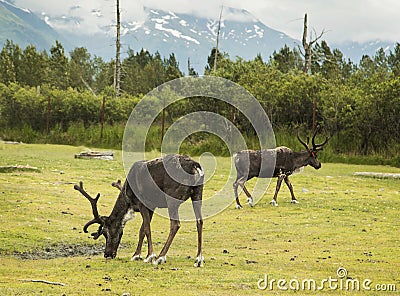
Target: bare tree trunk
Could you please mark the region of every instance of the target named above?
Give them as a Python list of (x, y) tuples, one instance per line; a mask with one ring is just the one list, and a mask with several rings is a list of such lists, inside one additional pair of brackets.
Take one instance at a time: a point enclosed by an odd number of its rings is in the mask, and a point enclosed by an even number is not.
[(307, 33), (308, 29), (307, 18), (307, 12), (304, 17), (303, 34), (302, 43), (304, 50), (304, 60), (305, 58), (303, 70), (306, 73), (310, 73), (311, 64), (312, 52), (312, 48), (315, 42), (316, 42), (322, 37), (326, 30), (322, 30), (321, 34), (313, 39), (311, 41), (312, 35), (313, 34), (311, 34), (309, 43), (308, 41), (307, 43)]
[(217, 63), (218, 49), (219, 38), (220, 30), (221, 20), (222, 16), (223, 6), (221, 6), (221, 9), (219, 18), (217, 34), (216, 41), (216, 47), (214, 59), (214, 64), (213, 71), (215, 72), (217, 67)]
[(120, 75), (121, 71), (120, 54), (121, 43), (120, 42), (120, 5), (119, 0), (117, 0), (116, 8), (117, 20), (117, 28), (116, 49), (116, 59), (115, 63), (114, 80), (114, 89), (117, 97), (118, 96), (120, 95)]
[[(312, 34), (311, 34), (309, 43), (307, 41), (308, 23), (307, 12), (304, 17), (303, 34), (302, 43), (304, 50), (304, 64), (303, 71), (307, 74), (311, 74), (311, 66), (312, 50), (313, 44), (319, 40), (323, 35), (325, 32), (323, 29), (320, 35), (311, 40), (312, 36)], [(314, 131), (316, 123), (316, 100), (314, 97), (313, 102), (313, 106), (312, 127), (312, 131), (314, 134)]]
[(307, 32), (308, 28), (307, 21), (307, 12), (304, 17), (303, 36), (302, 40), (302, 44), (304, 49), (304, 58), (305, 58), (303, 70), (305, 73), (309, 73), (310, 66), (311, 62), (311, 53), (312, 55), (311, 49), (312, 51), (311, 44), (309, 43), (307, 43)]

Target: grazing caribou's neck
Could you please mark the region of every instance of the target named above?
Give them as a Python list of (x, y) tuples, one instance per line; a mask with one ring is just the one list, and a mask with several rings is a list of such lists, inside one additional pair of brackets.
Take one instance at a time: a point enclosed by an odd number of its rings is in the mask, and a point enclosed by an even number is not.
[(124, 190), (120, 192), (109, 218), (111, 221), (115, 221), (117, 223), (121, 223), (122, 227), (124, 226), (127, 221), (133, 218), (133, 214), (134, 212), (129, 201), (129, 200), (124, 193)]
[(308, 165), (308, 161), (307, 161), (310, 156), (310, 153), (307, 151), (302, 151), (298, 152), (294, 152), (293, 171), (294, 171)]

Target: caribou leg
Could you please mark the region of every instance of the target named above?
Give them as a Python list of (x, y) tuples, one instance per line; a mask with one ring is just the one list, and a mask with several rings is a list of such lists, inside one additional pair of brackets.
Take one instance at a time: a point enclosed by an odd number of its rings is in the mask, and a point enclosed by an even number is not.
[(251, 195), (245, 186), (243, 182), (242, 189), (243, 187), (243, 190), (247, 196), (247, 201), (250, 207), (253, 207), (253, 199)]
[[(141, 250), (142, 252), (142, 247), (145, 235), (144, 228), (144, 222), (143, 220), (139, 233), (139, 238), (136, 250), (131, 259), (133, 261), (142, 259)], [(153, 214), (154, 212), (149, 210), (149, 222), (150, 224), (153, 216)]]
[(170, 197), (168, 197), (167, 200), (168, 210), (170, 218), (170, 231), (166, 242), (159, 255), (154, 262), (155, 266), (156, 265), (167, 262), (166, 261), (166, 254), (168, 251), (176, 234), (180, 227), (179, 215), (178, 212), (179, 206), (182, 201), (180, 201)]
[(143, 205), (141, 205), (140, 208), (140, 212), (142, 216), (143, 222), (143, 231), (146, 237), (147, 237), (148, 247), (148, 252), (146, 257), (143, 262), (152, 262), (156, 255), (154, 252), (153, 247), (151, 235), (151, 231), (150, 224), (151, 219), (150, 216), (153, 215), (149, 213), (152, 212)]
[(294, 194), (293, 187), (289, 179), (289, 176), (286, 176), (284, 179), (285, 182), (290, 191), (292, 200), (291, 199), (291, 203), (295, 203), (295, 204), (299, 203), (296, 199)]
[(236, 208), (241, 210), (242, 206), (240, 203), (238, 193), (238, 187), (239, 185), (238, 180), (240, 179), (236, 179), (236, 180), (233, 184), (234, 193), (236, 202)]
[(249, 180), (249, 179), (246, 180), (242, 177), (235, 181), (233, 185), (236, 201), (236, 207), (237, 209), (241, 209), (242, 207), (239, 201), (239, 199), (237, 189), (239, 185), (241, 186), (247, 197), (247, 201), (250, 207), (251, 206), (252, 208), (253, 204), (253, 199), (250, 193), (245, 186), (245, 182)]
[(276, 201), (279, 190), (280, 190), (281, 184), (286, 175), (284, 174), (282, 174), (278, 176), (277, 184), (276, 186), (276, 190), (273, 198), (271, 202), (269, 203), (274, 206), (278, 206), (277, 201)]
[(201, 199), (196, 201), (195, 200), (191, 202), (193, 203), (192, 204), (196, 218), (196, 223), (198, 238), (198, 247), (196, 259), (194, 265), (196, 267), (203, 267), (204, 263), (204, 258), (202, 255), (202, 238), (203, 222), (201, 210), (202, 203)]

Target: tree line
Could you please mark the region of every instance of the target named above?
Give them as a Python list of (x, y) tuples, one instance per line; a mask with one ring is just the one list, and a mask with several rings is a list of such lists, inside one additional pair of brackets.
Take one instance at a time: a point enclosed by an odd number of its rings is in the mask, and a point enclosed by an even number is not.
[[(81, 91), (89, 90), (96, 94), (109, 93), (113, 82), (113, 76), (115, 61), (105, 62), (101, 57), (93, 56), (83, 47), (76, 48), (67, 55), (61, 43), (56, 41), (49, 51), (38, 52), (33, 44), (23, 49), (8, 39), (0, 53), (0, 83), (7, 85), (11, 83), (16, 83), (22, 86), (39, 87), (47, 85), (54, 89), (62, 90), (73, 89)], [(159, 53), (152, 54), (144, 50), (136, 53), (130, 48), (122, 64), (122, 88), (125, 93), (133, 96), (145, 93), (162, 83), (183, 76), (173, 52), (168, 58), (162, 58)]]
[[(396, 44), (393, 51), (378, 50), (374, 56), (364, 55), (358, 63), (345, 58), (339, 49), (331, 50), (326, 41), (314, 44), (309, 74), (303, 72), (304, 59), (300, 49), (284, 47), (265, 60), (260, 53), (252, 60), (244, 60), (239, 57), (231, 58), (228, 53), (211, 50), (203, 75), (214, 75), (228, 79), (241, 85), (256, 97), (267, 113), (276, 132), (293, 134), (294, 127), (301, 126), (305, 129), (312, 129), (313, 118), (324, 126), (324, 130), (331, 138), (329, 146), (333, 153), (344, 154), (380, 155), (389, 158), (399, 158), (400, 137), (400, 43)], [(84, 48), (76, 48), (67, 55), (59, 41), (48, 51), (38, 52), (32, 44), (24, 49), (8, 40), (0, 53), (0, 124), (1, 128), (0, 137), (19, 140), (15, 137), (22, 137), (21, 131), (26, 129), (36, 136), (30, 136), (32, 142), (50, 129), (73, 137), (71, 128), (81, 127), (85, 129), (99, 124), (101, 99), (107, 97), (105, 122), (110, 126), (123, 126), (135, 104), (148, 92), (163, 83), (184, 76), (173, 52), (165, 59), (158, 52), (153, 53), (143, 50), (136, 52), (130, 49), (122, 62), (121, 81), (121, 96), (116, 98), (113, 88), (113, 71), (115, 61), (106, 62), (102, 58), (92, 55)], [(167, 125), (191, 111), (204, 110), (218, 113), (231, 120), (230, 108), (222, 103), (202, 98), (193, 98), (170, 105), (166, 111)], [(251, 139), (246, 120), (235, 111), (234, 124)], [(198, 75), (190, 66), (187, 75)], [(121, 128), (113, 131), (120, 134), (124, 132)], [(123, 136), (113, 139), (118, 142)], [(51, 118), (47, 118), (50, 107)], [(316, 108), (313, 115), (314, 103)]]

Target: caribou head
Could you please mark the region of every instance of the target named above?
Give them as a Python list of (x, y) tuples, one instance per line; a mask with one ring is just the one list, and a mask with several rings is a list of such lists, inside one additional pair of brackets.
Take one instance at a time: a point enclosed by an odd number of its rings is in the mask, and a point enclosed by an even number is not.
[(116, 257), (118, 247), (120, 243), (123, 233), (123, 229), (126, 223), (133, 214), (129, 211), (130, 215), (124, 214), (124, 219), (111, 218), (115, 216), (113, 211), (110, 216), (100, 216), (98, 212), (97, 205), (100, 195), (100, 193), (97, 194), (96, 198), (93, 198), (84, 190), (82, 181), (79, 185), (75, 185), (74, 189), (78, 191), (88, 199), (91, 205), (94, 218), (90, 221), (85, 224), (83, 228), (84, 232), (88, 234), (88, 227), (94, 224), (99, 224), (98, 231), (90, 234), (96, 240), (103, 235), (106, 240), (106, 244), (104, 254), (104, 258), (112, 259)]
[(315, 142), (315, 138), (320, 128), (320, 124), (319, 126), (318, 124), (313, 134), (311, 144), (312, 142), (312, 146), (310, 149), (309, 144), (309, 137), (307, 137), (307, 142), (305, 142), (300, 138), (298, 130), (297, 131), (297, 138), (302, 145), (306, 148), (306, 150), (309, 154), (308, 158), (305, 160), (307, 164), (311, 166), (316, 169), (320, 169), (321, 168), (321, 164), (319, 160), (317, 158), (317, 152), (323, 150), (323, 146), (327, 143), (329, 138), (327, 136), (324, 142), (320, 144), (316, 144)]

